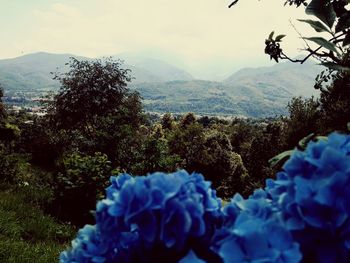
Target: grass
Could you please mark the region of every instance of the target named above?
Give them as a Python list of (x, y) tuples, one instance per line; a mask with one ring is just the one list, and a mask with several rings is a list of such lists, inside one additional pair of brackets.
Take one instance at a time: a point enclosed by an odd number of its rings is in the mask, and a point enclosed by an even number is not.
[(59, 223), (52, 217), (44, 214), (40, 206), (44, 201), (43, 199), (47, 198), (47, 192), (34, 188), (30, 186), (12, 187), (1, 185), (0, 190), (0, 262), (25, 263), (58, 262), (59, 253), (65, 249), (74, 236), (75, 232), (74, 228), (69, 225)]

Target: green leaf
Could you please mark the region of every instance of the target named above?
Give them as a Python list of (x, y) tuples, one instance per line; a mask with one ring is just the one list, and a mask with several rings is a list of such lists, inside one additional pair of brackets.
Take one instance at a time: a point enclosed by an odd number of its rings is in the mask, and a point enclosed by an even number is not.
[(280, 35), (276, 36), (275, 40), (276, 42), (280, 42), (286, 35)]
[(321, 37), (312, 37), (308, 38), (303, 38), (305, 39), (314, 42), (319, 45), (338, 54), (339, 54), (337, 49), (334, 43), (330, 42), (327, 40)]
[(274, 33), (274, 31), (272, 31), (269, 36), (268, 39), (271, 40), (272, 40)]
[(306, 14), (313, 15), (315, 16), (323, 22), (330, 28), (332, 28), (336, 18), (336, 14), (334, 10), (332, 5), (329, 0), (312, 0), (308, 5), (305, 10)]
[(319, 64), (322, 65), (334, 70), (341, 71), (350, 72), (350, 67), (341, 66), (341, 65), (331, 62), (326, 62)]
[(318, 21), (310, 20), (298, 19), (298, 21), (303, 22), (308, 24), (313, 28), (317, 31), (315, 32), (327, 32), (331, 34), (332, 34), (330, 30), (322, 23)]
[(307, 136), (303, 138), (298, 142), (298, 146), (302, 149), (304, 150), (309, 142), (314, 138), (315, 135), (316, 134), (312, 133)]
[(290, 151), (285, 151), (270, 159), (269, 162), (270, 166), (273, 167), (277, 166), (277, 165), (283, 161), (284, 161), (290, 157), (294, 150), (288, 150)]

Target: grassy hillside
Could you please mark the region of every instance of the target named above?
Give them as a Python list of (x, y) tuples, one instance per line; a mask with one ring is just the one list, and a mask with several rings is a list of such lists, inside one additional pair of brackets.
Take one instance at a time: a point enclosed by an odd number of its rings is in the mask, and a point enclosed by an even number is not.
[(60, 223), (52, 217), (42, 211), (50, 199), (50, 190), (45, 187), (41, 187), (33, 182), (32, 178), (38, 180), (38, 176), (48, 176), (44, 172), (33, 168), (27, 163), (23, 159), (19, 158), (19, 172), (15, 175), (22, 178), (26, 177), (30, 183), (25, 185), (9, 185), (4, 183), (0, 184), (0, 262), (9, 263), (32, 263), (57, 262), (59, 253), (65, 249), (69, 242), (75, 234), (75, 229), (69, 225)]

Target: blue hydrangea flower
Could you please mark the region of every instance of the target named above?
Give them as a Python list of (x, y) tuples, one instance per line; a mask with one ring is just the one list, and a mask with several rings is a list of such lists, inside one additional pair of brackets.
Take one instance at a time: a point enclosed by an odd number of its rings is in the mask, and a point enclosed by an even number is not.
[[(114, 262), (145, 262), (145, 256), (153, 252), (156, 256), (161, 254), (168, 255), (177, 254), (173, 258), (169, 256), (168, 260), (181, 259), (191, 248), (192, 244), (202, 244), (206, 249), (210, 246), (209, 242), (216, 229), (217, 224), (220, 220), (221, 200), (216, 197), (215, 191), (210, 188), (210, 182), (205, 181), (202, 175), (194, 173), (190, 175), (185, 171), (179, 171), (171, 174), (156, 173), (143, 177), (132, 177), (126, 174), (111, 178), (111, 184), (106, 191), (106, 199), (98, 202), (96, 212), (96, 223), (95, 230), (98, 234), (98, 239), (86, 238), (84, 242), (79, 248), (85, 256), (91, 260), (106, 258), (113, 258)], [(64, 252), (61, 256), (61, 262), (74, 262), (77, 258), (77, 245), (70, 251)], [(102, 244), (107, 244), (102, 251), (87, 250), (93, 240), (95, 246)], [(78, 235), (77, 241), (81, 243)]]
[(104, 243), (95, 226), (90, 225), (86, 225), (85, 227), (79, 230), (78, 234), (76, 239), (72, 241), (72, 249), (61, 253), (60, 258), (60, 262), (64, 263), (69, 262), (81, 262), (79, 263), (88, 262), (106, 262), (108, 259), (108, 244)]
[(293, 263), (300, 262), (302, 256), (299, 248), (299, 244), (294, 241), (291, 234), (285, 225), (278, 210), (272, 205), (271, 200), (267, 199), (267, 194), (262, 190), (257, 190), (254, 194), (247, 199), (242, 198), (239, 194), (236, 194), (229, 204), (224, 207), (225, 224), (219, 233), (219, 237), (214, 241), (212, 249), (220, 255), (224, 263), (250, 262)]
[(350, 262), (350, 184), (350, 136), (333, 133), (325, 140), (314, 142), (310, 142), (305, 151), (296, 151), (285, 164), (282, 172), (278, 173), (276, 180), (268, 180), (266, 189), (277, 208), (281, 210), (288, 228), (292, 231), (294, 238), (300, 243), (306, 262)]
[(196, 254), (191, 250), (190, 250), (186, 256), (179, 261), (179, 263), (204, 263), (206, 262), (198, 258)]

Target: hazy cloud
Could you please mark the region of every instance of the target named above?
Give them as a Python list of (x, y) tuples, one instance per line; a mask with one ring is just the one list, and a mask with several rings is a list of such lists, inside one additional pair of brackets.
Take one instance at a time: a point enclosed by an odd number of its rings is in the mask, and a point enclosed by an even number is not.
[[(263, 54), (264, 40), (271, 30), (288, 35), (285, 40), (284, 48), (293, 55), (298, 54), (298, 48), (303, 47), (303, 43), (289, 24), (289, 17), (294, 21), (304, 16), (303, 8), (283, 7), (283, 1), (262, 0), (242, 0), (232, 9), (227, 8), (230, 1), (216, 0), (145, 0), (69, 0), (52, 2), (48, 1), (44, 4), (42, 0), (32, 0), (23, 7), (26, 16), (14, 10), (12, 15), (2, 19), (8, 21), (11, 27), (3, 29), (12, 32), (6, 35), (12, 39), (0, 42), (0, 57), (5, 58), (38, 51), (45, 51), (59, 53), (72, 53), (85, 56), (95, 57), (126, 52), (146, 53), (152, 50), (154, 55), (168, 54), (169, 58), (174, 57), (173, 61), (189, 69), (195, 74), (209, 74), (211, 69), (213, 75), (220, 73), (215, 71), (228, 71), (241, 66), (257, 66), (268, 63), (268, 58)], [(311, 31), (299, 22), (295, 22), (301, 32), (309, 35)], [(20, 30), (15, 26), (19, 24), (26, 25)], [(0, 15), (5, 11), (1, 10)]]

